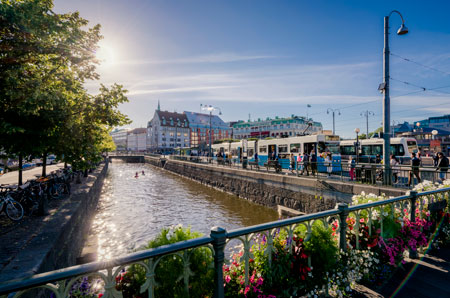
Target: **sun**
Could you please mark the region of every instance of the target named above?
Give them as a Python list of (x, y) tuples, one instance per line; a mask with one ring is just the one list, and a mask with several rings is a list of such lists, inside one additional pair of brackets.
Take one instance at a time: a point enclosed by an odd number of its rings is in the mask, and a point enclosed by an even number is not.
[(106, 66), (114, 64), (115, 60), (114, 50), (111, 46), (104, 43), (99, 43), (99, 47), (96, 52), (96, 57), (99, 61), (100, 65), (105, 66)]

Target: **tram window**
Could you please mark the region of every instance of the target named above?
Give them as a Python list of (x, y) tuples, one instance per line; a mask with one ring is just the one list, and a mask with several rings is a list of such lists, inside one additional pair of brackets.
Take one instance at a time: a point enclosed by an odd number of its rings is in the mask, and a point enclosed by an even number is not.
[(340, 149), (342, 155), (356, 155), (356, 153), (355, 146), (341, 146)]
[(248, 149), (248, 156), (251, 157), (254, 155), (254, 149)]
[(371, 155), (371, 146), (369, 145), (363, 145), (361, 148), (361, 154), (364, 155)]
[(300, 144), (298, 143), (296, 144), (290, 144), (290, 152), (292, 153), (296, 153), (300, 152)]
[(325, 151), (326, 146), (324, 142), (318, 142), (318, 152), (319, 154)]
[(260, 146), (259, 148), (259, 152), (262, 153), (267, 153), (267, 146)]
[(377, 155), (377, 154), (381, 155), (383, 154), (383, 150), (382, 145), (375, 145), (373, 146), (372, 147), (372, 155)]
[(400, 144), (390, 145), (391, 150), (391, 154), (393, 154), (395, 156), (404, 156), (405, 154), (404, 148), (403, 145)]
[(418, 152), (418, 147), (416, 141), (407, 141), (408, 150), (410, 153), (414, 152)]
[(288, 151), (288, 146), (286, 145), (279, 145), (279, 153), (287, 153)]
[(332, 154), (339, 154), (339, 145), (336, 143), (328, 143), (327, 142), (326, 147)]

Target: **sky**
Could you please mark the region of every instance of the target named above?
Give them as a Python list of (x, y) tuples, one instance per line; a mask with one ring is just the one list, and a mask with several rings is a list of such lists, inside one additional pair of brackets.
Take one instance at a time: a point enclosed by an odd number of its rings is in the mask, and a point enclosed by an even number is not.
[(356, 127), (366, 132), (366, 118), (360, 115), (367, 111), (374, 112), (369, 118), (369, 132), (380, 127), (382, 122), (382, 95), (377, 89), (383, 78), (384, 17), (394, 10), (400, 11), (409, 30), (408, 34), (399, 36), (395, 33), (401, 24), (401, 18), (395, 13), (389, 18), (390, 30), (391, 120), (395, 123), (407, 121), (411, 122), (450, 113), (450, 1), (361, 1), (328, 1), (208, 0), (54, 0), (54, 10), (59, 13), (79, 11), (81, 16), (90, 21), (90, 26), (101, 23), (104, 38), (100, 43), (99, 55), (103, 62), (97, 69), (101, 80), (86, 82), (86, 88), (94, 94), (101, 83), (108, 85), (115, 83), (122, 84), (128, 91), (129, 102), (119, 107), (133, 122), (129, 127), (146, 127), (160, 100), (161, 110), (201, 112), (200, 103), (220, 108), (223, 121), (252, 120), (269, 117), (309, 116), (323, 124), (324, 129), (333, 129), (332, 115), (327, 113), (327, 109), (335, 109), (335, 133), (343, 137), (354, 137)]

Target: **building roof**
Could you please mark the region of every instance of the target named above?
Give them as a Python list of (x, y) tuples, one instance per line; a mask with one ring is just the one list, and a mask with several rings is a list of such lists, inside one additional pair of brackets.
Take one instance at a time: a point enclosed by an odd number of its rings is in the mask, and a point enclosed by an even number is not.
[(129, 133), (127, 134), (140, 134), (145, 133), (145, 134), (147, 133), (147, 129), (145, 128), (136, 128), (127, 132)]
[(319, 122), (312, 121), (312, 119), (307, 119), (306, 117), (293, 115), (290, 117), (281, 118), (277, 116), (273, 119), (268, 117), (269, 118), (263, 119), (257, 119), (259, 120), (244, 122), (246, 121), (237, 121), (239, 122), (233, 124), (234, 129), (235, 128), (242, 127), (249, 127), (261, 125), (272, 125), (288, 123), (299, 123), (306, 124), (310, 121), (313, 126), (320, 127), (323, 125)]
[(161, 126), (163, 126), (176, 127), (177, 122), (181, 123), (177, 126), (179, 127), (189, 127), (189, 121), (185, 114), (184, 113), (180, 113), (164, 111), (156, 110), (156, 114), (157, 114), (160, 120)]
[(184, 113), (188, 119), (191, 127), (198, 126), (205, 127), (209, 127), (210, 123), (210, 119), (211, 121), (211, 126), (214, 127), (218, 127), (229, 128), (229, 127), (219, 116), (215, 115), (205, 114), (201, 113), (191, 112), (185, 111)]

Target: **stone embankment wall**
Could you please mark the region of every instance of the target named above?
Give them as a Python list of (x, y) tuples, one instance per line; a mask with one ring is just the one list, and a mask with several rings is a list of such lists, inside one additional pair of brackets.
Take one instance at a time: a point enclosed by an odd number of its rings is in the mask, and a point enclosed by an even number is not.
[(96, 211), (98, 201), (106, 174), (108, 168), (108, 164), (101, 164), (98, 168), (88, 175), (88, 177), (82, 179), (82, 184), (76, 184), (72, 183), (72, 194), (60, 205), (58, 209), (46, 217), (36, 219), (47, 221), (30, 241), (0, 273), (0, 281), (29, 277), (35, 274), (49, 271), (75, 265), (84, 245), (85, 239), (91, 225), (92, 218)]
[(404, 190), (351, 183), (307, 178), (271, 173), (264, 170), (256, 171), (202, 164), (173, 160), (168, 160), (145, 156), (145, 161), (155, 166), (161, 167), (169, 171), (183, 176), (204, 184), (238, 196), (259, 204), (275, 208), (279, 205), (307, 213), (317, 212), (334, 208), (337, 202), (350, 202), (351, 195), (364, 192), (379, 194), (384, 193), (389, 196), (399, 196), (404, 194)]

